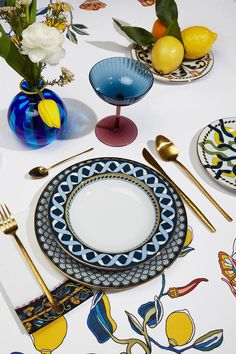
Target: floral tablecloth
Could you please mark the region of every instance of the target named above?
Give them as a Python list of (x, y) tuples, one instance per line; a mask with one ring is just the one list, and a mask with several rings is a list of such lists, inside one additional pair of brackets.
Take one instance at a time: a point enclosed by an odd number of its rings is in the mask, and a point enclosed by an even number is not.
[[(88, 36), (76, 36), (78, 44), (66, 40), (64, 45), (68, 53), (61, 65), (68, 67), (77, 77), (70, 85), (56, 90), (63, 99), (68, 109), (69, 119), (67, 131), (59, 140), (41, 149), (32, 149), (21, 144), (11, 133), (7, 123), (7, 109), (12, 98), (17, 92), (20, 78), (0, 61), (1, 94), (0, 105), (0, 198), (10, 206), (19, 224), (19, 234), (45, 280), (51, 289), (66, 281), (65, 276), (58, 271), (42, 253), (36, 241), (34, 230), (34, 211), (40, 195), (49, 181), (61, 168), (51, 172), (45, 180), (30, 180), (26, 172), (36, 165), (49, 165), (63, 158), (91, 147), (95, 147), (88, 157), (109, 156), (125, 157), (145, 163), (141, 149), (146, 146), (156, 155), (154, 147), (155, 135), (160, 134), (168, 136), (179, 146), (181, 159), (202, 182), (213, 196), (235, 220), (235, 194), (212, 181), (199, 163), (196, 150), (197, 138), (201, 130), (212, 121), (226, 117), (235, 117), (236, 65), (235, 39), (236, 31), (236, 3), (232, 0), (225, 2), (218, 0), (178, 0), (179, 22), (182, 28), (194, 25), (208, 26), (219, 35), (213, 49), (214, 66), (208, 74), (195, 82), (182, 84), (168, 84), (156, 81), (151, 91), (138, 103), (122, 110), (137, 123), (139, 133), (137, 139), (129, 146), (121, 148), (108, 147), (97, 140), (94, 133), (94, 126), (100, 118), (113, 112), (113, 108), (97, 97), (90, 86), (88, 75), (90, 69), (98, 60), (113, 56), (130, 56), (131, 42), (115, 27), (112, 18), (150, 30), (155, 19), (154, 1), (123, 0), (85, 1), (72, 0), (74, 23), (82, 23), (87, 26)], [(83, 301), (74, 296), (71, 302), (78, 306), (39, 331), (28, 335), (14, 309), (24, 306), (20, 314), (21, 320), (32, 319), (34, 308), (27, 304), (42, 294), (12, 238), (1, 234), (0, 261), (0, 282), (1, 324), (0, 345), (2, 354), (19, 353), (29, 354), (50, 352), (75, 354), (124, 353), (148, 353), (213, 351), (217, 353), (234, 354), (236, 345), (233, 317), (235, 312), (236, 286), (235, 274), (236, 264), (235, 221), (228, 223), (192, 184), (174, 164), (160, 161), (161, 165), (207, 215), (217, 229), (217, 233), (211, 234), (187, 207), (189, 225), (188, 236), (180, 258), (159, 277), (143, 285), (122, 291), (95, 291)], [(51, 66), (47, 74), (53, 76), (55, 68)], [(47, 5), (47, 1), (41, 0), (42, 9)]]

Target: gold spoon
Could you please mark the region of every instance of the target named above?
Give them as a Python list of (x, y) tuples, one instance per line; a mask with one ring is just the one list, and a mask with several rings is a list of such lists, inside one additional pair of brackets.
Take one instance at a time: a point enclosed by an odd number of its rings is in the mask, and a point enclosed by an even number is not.
[(184, 200), (191, 208), (196, 215), (200, 218), (200, 220), (204, 222), (212, 232), (215, 232), (216, 230), (214, 226), (211, 223), (201, 211), (192, 201), (176, 184), (167, 174), (162, 168), (156, 160), (146, 148), (144, 148), (142, 152), (144, 157), (146, 161), (158, 171), (176, 190), (179, 194)]
[(82, 152), (76, 154), (59, 162), (58, 162), (51, 166), (47, 168), (43, 166), (38, 166), (34, 168), (29, 171), (29, 175), (33, 178), (42, 178), (48, 175), (50, 170), (55, 167), (76, 157), (91, 151), (93, 150), (93, 147)]
[(187, 174), (197, 186), (201, 191), (210, 201), (221, 213), (228, 221), (232, 221), (233, 220), (222, 208), (213, 198), (206, 190), (202, 185), (186, 167), (186, 166), (181, 163), (178, 159), (179, 151), (175, 144), (167, 138), (159, 134), (156, 138), (156, 148), (161, 158), (165, 161), (172, 161), (177, 163)]

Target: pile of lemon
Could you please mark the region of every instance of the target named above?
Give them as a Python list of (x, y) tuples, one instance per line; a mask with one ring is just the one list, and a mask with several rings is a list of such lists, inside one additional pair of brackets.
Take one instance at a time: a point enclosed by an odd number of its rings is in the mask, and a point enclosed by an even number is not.
[(206, 27), (200, 26), (195, 26), (189, 27), (181, 31), (181, 35), (183, 43), (173, 36), (167, 35), (160, 31), (161, 25), (158, 19), (154, 25), (152, 33), (155, 34), (155, 28), (156, 30), (156, 41), (152, 49), (151, 57), (152, 63), (155, 69), (161, 74), (167, 74), (177, 69), (181, 64), (184, 58), (189, 59), (198, 59), (206, 55), (210, 50), (217, 37), (217, 34), (213, 32)]

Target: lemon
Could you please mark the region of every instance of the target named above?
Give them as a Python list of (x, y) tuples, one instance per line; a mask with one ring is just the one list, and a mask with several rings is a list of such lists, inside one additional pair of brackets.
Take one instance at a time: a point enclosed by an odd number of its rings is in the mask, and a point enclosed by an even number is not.
[(187, 310), (184, 310), (180, 311), (176, 311), (170, 314), (167, 319), (166, 322), (166, 332), (168, 339), (169, 342), (171, 346), (182, 346), (188, 343), (192, 338), (195, 330), (195, 326), (192, 318)]
[(167, 35), (159, 39), (154, 45), (152, 49), (151, 56), (152, 63), (155, 69), (161, 74), (166, 74), (171, 72), (177, 69), (180, 65), (183, 59), (184, 55), (184, 48), (182, 44), (179, 40), (172, 36)]
[(197, 59), (204, 56), (205, 55), (211, 50), (211, 48), (217, 37), (217, 34), (213, 32), (206, 27), (200, 26), (193, 26), (185, 29), (181, 31), (182, 39), (184, 44), (185, 52), (185, 58), (190, 59)]
[(186, 247), (192, 242), (193, 238), (193, 233), (192, 229), (188, 228), (184, 244), (184, 247)]
[(50, 353), (60, 346), (64, 339), (66, 335), (67, 331), (67, 323), (63, 315), (54, 321), (47, 325), (47, 326), (40, 329), (32, 334), (35, 348), (39, 351), (45, 352), (46, 353)]

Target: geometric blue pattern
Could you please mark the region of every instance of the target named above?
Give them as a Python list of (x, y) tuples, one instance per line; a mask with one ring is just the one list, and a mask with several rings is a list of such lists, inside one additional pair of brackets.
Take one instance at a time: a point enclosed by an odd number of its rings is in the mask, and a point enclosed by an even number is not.
[(174, 233), (165, 248), (160, 251), (151, 259), (138, 265), (128, 269), (122, 269), (110, 270), (104, 268), (100, 269), (86, 265), (85, 263), (79, 262), (67, 252), (64, 251), (52, 234), (52, 229), (49, 223), (49, 203), (56, 187), (60, 183), (64, 176), (68, 175), (72, 171), (76, 169), (80, 165), (76, 164), (69, 167), (57, 175), (50, 181), (42, 192), (38, 201), (35, 212), (35, 232), (37, 240), (42, 251), (48, 258), (65, 276), (90, 287), (112, 289), (124, 289), (133, 287), (147, 282), (157, 277), (162, 273), (167, 270), (171, 271), (171, 266), (177, 259), (183, 247), (186, 236), (187, 228), (187, 215), (182, 201), (172, 186), (169, 185), (175, 199), (177, 208), (177, 222)]
[[(62, 248), (72, 256), (81, 262), (92, 265), (99, 268), (114, 269), (119, 269), (130, 268), (151, 258), (163, 249), (168, 243), (175, 230), (177, 218), (176, 205), (174, 197), (172, 193), (162, 177), (155, 171), (146, 166), (134, 161), (117, 158), (102, 158), (89, 160), (73, 166), (71, 171), (64, 175), (60, 182), (53, 192), (49, 205), (49, 222), (54, 236)], [(157, 227), (144, 244), (130, 251), (117, 254), (100, 252), (89, 247), (75, 237), (72, 232), (66, 218), (67, 212), (66, 207), (66, 203), (68, 199), (81, 182), (83, 182), (92, 177), (98, 176), (104, 174), (123, 174), (128, 180), (130, 176), (145, 184), (151, 191), (159, 207), (159, 215)]]

